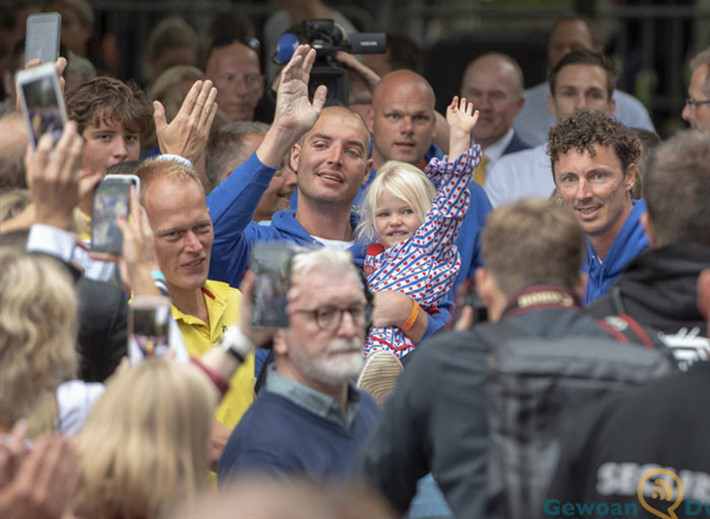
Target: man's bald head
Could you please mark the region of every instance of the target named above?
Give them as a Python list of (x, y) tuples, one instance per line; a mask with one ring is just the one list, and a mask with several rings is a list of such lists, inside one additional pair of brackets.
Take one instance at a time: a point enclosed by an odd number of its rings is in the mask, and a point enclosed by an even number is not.
[(384, 102), (390, 98), (393, 93), (403, 88), (409, 91), (415, 91), (424, 96), (428, 97), (431, 102), (431, 109), (434, 110), (436, 98), (433, 89), (427, 80), (419, 74), (413, 71), (404, 69), (391, 72), (385, 75), (378, 84), (373, 95), (373, 105)]
[(489, 53), (481, 56), (469, 63), (463, 77), (461, 89), (461, 96), (469, 100), (480, 113), (480, 118), (473, 131), (473, 136), (480, 145), (485, 148), (493, 144), (503, 137), (511, 128), (515, 117), (523, 106), (523, 79), (522, 72), (517, 62), (507, 55), (499, 53)]
[(420, 164), (424, 159), (427, 151), (432, 144), (436, 122), (434, 109), (436, 100), (432, 87), (424, 77), (410, 70), (397, 70), (386, 75), (376, 87), (373, 97), (372, 107), (368, 114), (368, 125), (374, 136), (375, 144), (374, 162), (378, 167), (388, 160), (399, 160), (413, 164)]

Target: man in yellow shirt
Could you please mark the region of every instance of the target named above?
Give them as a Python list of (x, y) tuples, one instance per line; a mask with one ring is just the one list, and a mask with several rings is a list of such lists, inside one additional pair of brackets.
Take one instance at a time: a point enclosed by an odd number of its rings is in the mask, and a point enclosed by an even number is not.
[[(206, 204), (204, 189), (193, 169), (186, 164), (172, 160), (153, 159), (144, 162), (135, 173), (141, 178), (141, 197), (154, 234), (156, 257), (165, 280), (172, 303), (172, 314), (180, 329), (189, 354), (199, 357), (220, 340), (226, 327), (239, 322), (239, 310), (240, 292), (225, 283), (207, 280), (213, 239), (213, 227)], [(231, 387), (217, 410), (215, 427), (212, 440), (213, 456), (218, 456), (231, 431), (254, 399), (254, 355), (250, 354), (231, 380)]]

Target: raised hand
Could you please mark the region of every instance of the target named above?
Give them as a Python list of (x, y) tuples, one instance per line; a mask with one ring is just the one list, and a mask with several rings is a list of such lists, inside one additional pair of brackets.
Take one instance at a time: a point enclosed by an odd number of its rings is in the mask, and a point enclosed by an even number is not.
[(449, 154), (450, 160), (454, 160), (464, 153), (470, 147), (471, 137), (471, 132), (475, 126), (479, 116), (479, 112), (473, 109), (473, 104), (468, 102), (465, 98), (460, 99), (455, 95), (447, 109), (447, 122), (449, 126)]
[(29, 145), (25, 157), (28, 183), (35, 210), (35, 221), (64, 229), (71, 228), (73, 221), (73, 211), (79, 200), (79, 178), (83, 141), (77, 132), (76, 124), (71, 121), (66, 124), (61, 138), (55, 146), (51, 135), (47, 134), (42, 136), (35, 151)]
[(470, 133), (475, 126), (479, 117), (479, 112), (473, 108), (473, 104), (469, 102), (464, 98), (460, 99), (455, 95), (447, 109), (446, 117), (451, 131), (458, 130), (463, 132)]
[(308, 98), (308, 86), (311, 70), (316, 57), (316, 51), (307, 45), (299, 45), (291, 59), (282, 71), (277, 93), (277, 100), (274, 120), (256, 153), (260, 161), (266, 165), (278, 169), (284, 158), (294, 144), (308, 131), (313, 127), (325, 103), (328, 89), (322, 85), (316, 89), (312, 102)]
[(218, 107), (216, 102), (217, 90), (209, 80), (202, 81), (198, 80), (193, 85), (184, 100), (178, 113), (171, 122), (167, 123), (164, 106), (158, 101), (154, 101), (154, 119), (159, 147), (162, 153), (173, 154), (187, 158), (192, 162), (201, 178), (204, 176), (204, 161), (208, 138)]
[(316, 57), (316, 51), (307, 45), (299, 45), (291, 59), (281, 73), (281, 80), (278, 88), (274, 124), (282, 129), (302, 134), (309, 130), (315, 123), (325, 103), (328, 88), (322, 85), (318, 87), (311, 102), (308, 96), (308, 86), (311, 70)]

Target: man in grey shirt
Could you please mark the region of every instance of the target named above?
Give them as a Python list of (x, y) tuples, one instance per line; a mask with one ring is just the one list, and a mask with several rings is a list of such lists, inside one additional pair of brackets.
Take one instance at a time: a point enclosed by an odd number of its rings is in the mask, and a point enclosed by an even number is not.
[[(532, 146), (537, 146), (547, 142), (548, 131), (556, 122), (554, 115), (549, 111), (548, 102), (550, 95), (550, 89), (548, 81), (525, 90), (525, 103), (514, 123), (514, 129), (521, 139)], [(585, 18), (575, 17), (560, 18), (554, 23), (548, 43), (548, 69), (552, 70), (564, 55), (573, 50), (580, 49), (596, 50), (596, 47), (590, 28)], [(614, 117), (628, 127), (645, 129), (651, 131), (656, 131), (646, 108), (635, 97), (615, 89), (612, 94), (615, 105)]]

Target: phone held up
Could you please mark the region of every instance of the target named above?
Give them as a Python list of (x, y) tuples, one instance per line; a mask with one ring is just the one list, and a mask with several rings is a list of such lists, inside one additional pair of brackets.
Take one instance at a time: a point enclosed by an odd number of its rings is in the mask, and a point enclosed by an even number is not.
[(127, 220), (130, 210), (130, 190), (133, 185), (138, 192), (140, 188), (140, 179), (134, 175), (107, 175), (101, 182), (95, 193), (93, 204), (91, 235), (91, 251), (112, 254), (118, 256), (122, 255), (123, 235), (117, 223), (119, 218)]
[(54, 64), (48, 63), (36, 67), (18, 72), (16, 79), (17, 93), (33, 147), (36, 147), (39, 140), (43, 134), (50, 133), (56, 143), (60, 138), (67, 120), (66, 110), (58, 76)]
[(51, 12), (47, 13), (38, 13), (28, 16), (26, 24), (24, 59), (28, 62), (33, 59), (38, 59), (43, 63), (54, 63), (59, 58), (61, 35), (61, 15), (56, 12)]
[(252, 326), (259, 328), (283, 328), (288, 327), (289, 321), (286, 311), (288, 291), (290, 287), (290, 276), (291, 262), (295, 252), (291, 246), (282, 242), (257, 242), (252, 249), (251, 269), (255, 276), (252, 297)]
[(136, 295), (130, 300), (128, 321), (129, 329), (129, 341), (128, 356), (131, 365), (135, 365), (147, 359), (166, 357), (170, 360), (181, 362), (189, 362), (189, 356), (182, 340), (178, 329), (171, 317), (171, 303), (169, 298), (164, 296), (158, 296)]
[(170, 350), (169, 324), (170, 312), (170, 302), (168, 298), (161, 296), (135, 296), (129, 303), (129, 357), (131, 364), (135, 364), (146, 358), (163, 356)]

